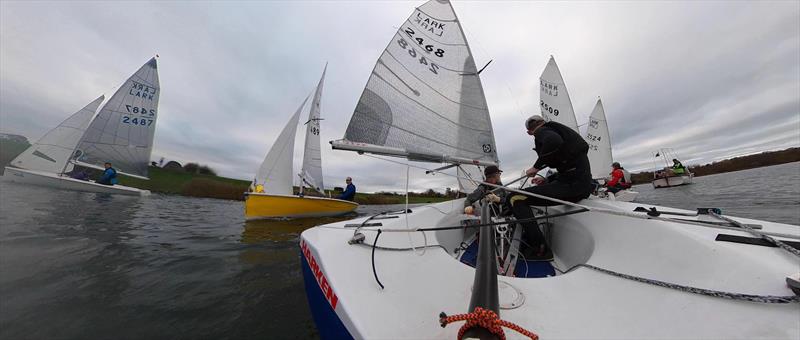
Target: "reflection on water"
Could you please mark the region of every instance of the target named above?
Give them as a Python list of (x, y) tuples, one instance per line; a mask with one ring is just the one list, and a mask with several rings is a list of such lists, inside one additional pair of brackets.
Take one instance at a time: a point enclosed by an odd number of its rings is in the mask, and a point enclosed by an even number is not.
[(301, 232), (313, 226), (330, 223), (351, 219), (357, 216), (356, 214), (350, 214), (345, 216), (335, 217), (308, 218), (298, 219), (276, 220), (260, 220), (246, 221), (244, 224), (244, 229), (242, 233), (242, 242), (248, 244), (257, 243), (265, 241), (285, 242), (286, 241), (297, 241)]
[[(83, 338), (88, 339), (133, 338), (312, 338), (316, 336), (303, 289), (298, 242), (300, 233), (307, 228), (354, 217), (281, 220), (244, 221), (242, 202), (157, 195), (145, 198), (65, 191), (0, 182), (0, 339), (25, 339)], [(364, 206), (359, 208), (359, 214), (401, 209), (397, 207)]]

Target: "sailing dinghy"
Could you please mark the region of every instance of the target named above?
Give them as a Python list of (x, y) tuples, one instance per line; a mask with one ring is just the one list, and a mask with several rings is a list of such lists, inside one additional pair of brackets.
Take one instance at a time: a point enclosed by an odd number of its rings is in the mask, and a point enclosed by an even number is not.
[(681, 174), (676, 174), (672, 169), (673, 163), (672, 159), (678, 159), (677, 155), (672, 148), (662, 148), (655, 154), (656, 161), (660, 158), (664, 165), (664, 167), (655, 171), (653, 180), (651, 182), (654, 188), (665, 188), (684, 185), (692, 184), (694, 175), (688, 168)]
[(160, 88), (158, 79), (156, 58), (152, 58), (131, 76), (100, 109), (95, 117), (95, 112), (103, 101), (102, 96), (68, 118), (13, 160), (5, 169), (4, 178), (8, 181), (41, 185), (71, 190), (141, 196), (149, 195), (149, 191), (121, 185), (103, 185), (90, 181), (72, 178), (67, 175), (76, 165), (102, 170), (104, 162), (110, 162), (119, 174), (146, 179), (156, 123)]
[[(513, 218), (500, 216), (490, 218), (486, 207), (480, 219), (463, 213), (463, 199), (394, 211), (311, 228), (300, 234), (301, 264), (310, 308), (321, 338), (453, 339), (480, 329), (497, 335), (497, 328), (482, 329), (476, 321), (499, 322), (491, 312), (525, 335), (546, 338), (800, 338), (800, 302), (790, 287), (800, 267), (800, 252), (785, 249), (800, 239), (798, 226), (715, 215), (674, 218), (665, 213), (679, 210), (654, 206), (661, 214), (642, 213), (629, 203), (592, 198), (580, 202), (540, 208), (539, 219), (554, 255), (553, 261), (531, 261), (512, 255), (516, 237)], [(471, 157), (476, 164), (496, 162), (494, 149), (480, 147), (493, 142), (493, 132), (476, 68), (457, 17), (448, 1), (432, 0), (418, 7), (399, 29), (379, 59), (356, 108), (343, 140), (333, 142), (334, 148), (453, 164)], [(471, 319), (464, 334), (448, 323)], [(434, 134), (425, 127), (448, 127)], [(507, 330), (509, 336), (520, 337), (515, 331)], [(441, 48), (443, 57), (432, 55)], [(474, 247), (478, 228), (480, 242)], [(429, 72), (435, 62), (437, 73)]]
[[(610, 135), (607, 121), (602, 103), (599, 97), (590, 116), (585, 138), (589, 146), (588, 155), (593, 179), (603, 179), (607, 178), (612, 168), (613, 159)], [(627, 202), (631, 202), (638, 196), (638, 192), (627, 189), (621, 190), (615, 193), (608, 192), (603, 189), (598, 192), (600, 197)], [(630, 178), (626, 178), (626, 181), (630, 182)]]
[(309, 117), (306, 123), (306, 135), (302, 168), (299, 175), (301, 182), (299, 196), (294, 195), (292, 182), (294, 143), (299, 118), (308, 99), (304, 100), (277, 138), (261, 165), (251, 186), (252, 191), (245, 193), (245, 216), (247, 220), (275, 218), (314, 217), (342, 215), (353, 211), (358, 207), (357, 203), (344, 200), (307, 195), (304, 191), (306, 186), (324, 194), (323, 178), (321, 164), (320, 131), (320, 113), (321, 93), (325, 75), (324, 70), (315, 92), (309, 110)]

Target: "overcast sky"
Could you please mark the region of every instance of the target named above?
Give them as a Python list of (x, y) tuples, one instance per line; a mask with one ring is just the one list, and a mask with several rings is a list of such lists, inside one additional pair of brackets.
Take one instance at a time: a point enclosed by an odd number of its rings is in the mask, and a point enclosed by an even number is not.
[[(161, 95), (153, 158), (207, 164), (229, 178), (251, 179), (275, 138), (300, 103), (316, 86), (325, 64), (329, 63), (322, 100), (323, 170), (326, 186), (343, 185), (344, 176), (352, 176), (360, 191), (403, 190), (406, 167), (350, 152), (330, 150), (327, 140), (341, 139), (375, 62), (399, 26), (422, 1), (312, 1), (262, 2), (8, 1), (0, 1), (0, 132), (21, 134), (34, 140), (104, 92), (107, 96), (153, 55), (158, 54)], [(654, 150), (671, 146), (686, 164), (705, 163), (728, 157), (800, 145), (800, 1), (629, 2), (535, 2), (457, 1), (453, 3), (479, 67), (494, 60), (481, 75), (491, 115), (504, 178), (513, 179), (534, 162), (533, 139), (525, 134), (523, 122), (530, 114), (538, 113), (538, 77), (553, 54), (566, 82), (579, 124), (585, 124), (598, 96), (602, 98), (609, 122), (615, 160), (630, 170), (652, 170)], [(453, 178), (411, 170), (410, 189), (457, 187)], [(303, 130), (297, 132), (295, 168), (300, 166)], [(433, 168), (439, 164), (415, 164)]]

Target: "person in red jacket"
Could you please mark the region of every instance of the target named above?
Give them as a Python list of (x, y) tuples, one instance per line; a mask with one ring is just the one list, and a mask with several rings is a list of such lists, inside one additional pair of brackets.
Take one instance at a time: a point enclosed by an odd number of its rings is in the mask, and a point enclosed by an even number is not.
[(615, 193), (621, 190), (627, 189), (631, 187), (630, 176), (624, 168), (617, 161), (612, 164), (612, 172), (610, 173), (611, 177), (610, 179), (606, 184), (608, 192)]

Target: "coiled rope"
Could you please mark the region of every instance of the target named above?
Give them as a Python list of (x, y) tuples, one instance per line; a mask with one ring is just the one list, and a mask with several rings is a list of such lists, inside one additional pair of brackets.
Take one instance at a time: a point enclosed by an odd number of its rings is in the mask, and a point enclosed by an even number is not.
[(451, 323), (461, 321), (466, 321), (458, 331), (458, 339), (461, 340), (466, 331), (474, 327), (480, 327), (495, 335), (501, 340), (505, 340), (506, 338), (503, 328), (504, 327), (514, 330), (528, 337), (533, 340), (538, 340), (538, 335), (521, 327), (511, 322), (500, 319), (498, 315), (491, 310), (484, 309), (480, 307), (476, 307), (474, 311), (470, 313), (448, 316), (442, 311), (439, 316), (442, 329)]

